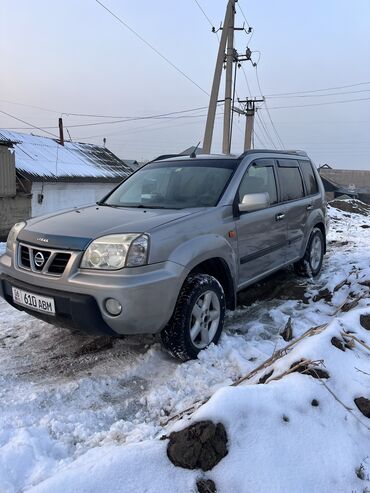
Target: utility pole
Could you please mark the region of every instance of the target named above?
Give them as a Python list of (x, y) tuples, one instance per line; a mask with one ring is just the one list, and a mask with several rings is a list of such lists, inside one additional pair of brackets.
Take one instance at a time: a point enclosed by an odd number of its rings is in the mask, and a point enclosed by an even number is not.
[(230, 140), (231, 127), (232, 96), (233, 74), (234, 50), (234, 34), (235, 12), (235, 0), (232, 5), (229, 23), (223, 27), (228, 33), (227, 42), (226, 65), (225, 99), (224, 106), (223, 140), (223, 144), (222, 148), (224, 154), (230, 154), (231, 138)]
[(211, 150), (212, 141), (214, 126), (216, 112), (221, 78), (223, 66), (225, 59), (226, 44), (229, 38), (229, 27), (235, 14), (235, 0), (229, 0), (226, 11), (225, 16), (218, 53), (215, 70), (212, 87), (208, 112), (203, 144), (203, 153), (209, 154)]
[(264, 99), (247, 99), (245, 100), (239, 100), (239, 103), (245, 104), (245, 110), (244, 114), (246, 115), (246, 123), (245, 132), (244, 147), (244, 151), (248, 150), (252, 148), (252, 139), (254, 124), (254, 118), (256, 109), (255, 105), (260, 102), (264, 102)]
[(59, 118), (58, 125), (59, 123), (59, 141), (60, 145), (64, 146), (64, 135), (63, 126), (63, 122), (62, 118)]

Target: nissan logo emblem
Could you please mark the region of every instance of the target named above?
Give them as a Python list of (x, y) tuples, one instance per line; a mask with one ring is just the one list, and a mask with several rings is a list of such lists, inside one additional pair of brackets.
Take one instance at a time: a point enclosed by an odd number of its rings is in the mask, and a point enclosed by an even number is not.
[(40, 251), (36, 253), (34, 257), (34, 262), (36, 266), (40, 268), (41, 267), (44, 265), (45, 259), (43, 254)]

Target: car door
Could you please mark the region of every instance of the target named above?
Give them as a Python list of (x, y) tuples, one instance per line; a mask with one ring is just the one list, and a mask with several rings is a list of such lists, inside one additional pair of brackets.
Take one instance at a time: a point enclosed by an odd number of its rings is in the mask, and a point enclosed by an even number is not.
[(312, 206), (310, 197), (306, 197), (302, 174), (299, 165), (298, 160), (292, 159), (277, 159), (277, 171), (281, 198), (281, 202), (284, 207), (285, 218), (287, 225), (287, 261), (293, 262), (300, 258), (303, 244), (308, 211)]
[(235, 221), (237, 230), (239, 259), (239, 287), (244, 285), (256, 278), (275, 269), (284, 264), (286, 255), (287, 226), (284, 214), (284, 207), (278, 203), (278, 192), (275, 163), (273, 159), (258, 159), (250, 164), (241, 181), (235, 201), (237, 206), (247, 194), (263, 192), (268, 192), (270, 197), (270, 206), (264, 209), (251, 212), (238, 213)]

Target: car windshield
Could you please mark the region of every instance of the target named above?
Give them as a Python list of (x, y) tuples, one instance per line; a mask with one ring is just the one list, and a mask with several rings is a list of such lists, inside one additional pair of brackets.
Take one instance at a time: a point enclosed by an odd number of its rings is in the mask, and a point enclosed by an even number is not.
[(148, 165), (131, 176), (124, 182), (104, 201), (103, 205), (118, 207), (138, 207), (168, 209), (176, 209), (206, 207), (216, 206), (234, 171), (236, 164), (234, 160), (194, 160), (189, 161), (157, 162)]

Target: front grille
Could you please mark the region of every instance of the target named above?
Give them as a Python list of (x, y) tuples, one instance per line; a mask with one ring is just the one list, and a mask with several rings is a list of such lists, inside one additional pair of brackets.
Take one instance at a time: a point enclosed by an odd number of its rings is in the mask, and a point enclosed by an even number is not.
[(30, 260), (30, 255), (29, 248), (24, 246), (25, 245), (21, 245), (20, 248), (20, 262), (23, 267), (31, 269), (29, 268), (31, 267)]
[(20, 268), (35, 272), (57, 276), (61, 276), (64, 272), (71, 257), (71, 253), (53, 250), (39, 249), (20, 243), (18, 257), (18, 264)]
[(70, 258), (70, 254), (66, 253), (57, 253), (51, 263), (48, 269), (48, 273), (59, 274), (61, 275), (63, 273)]

